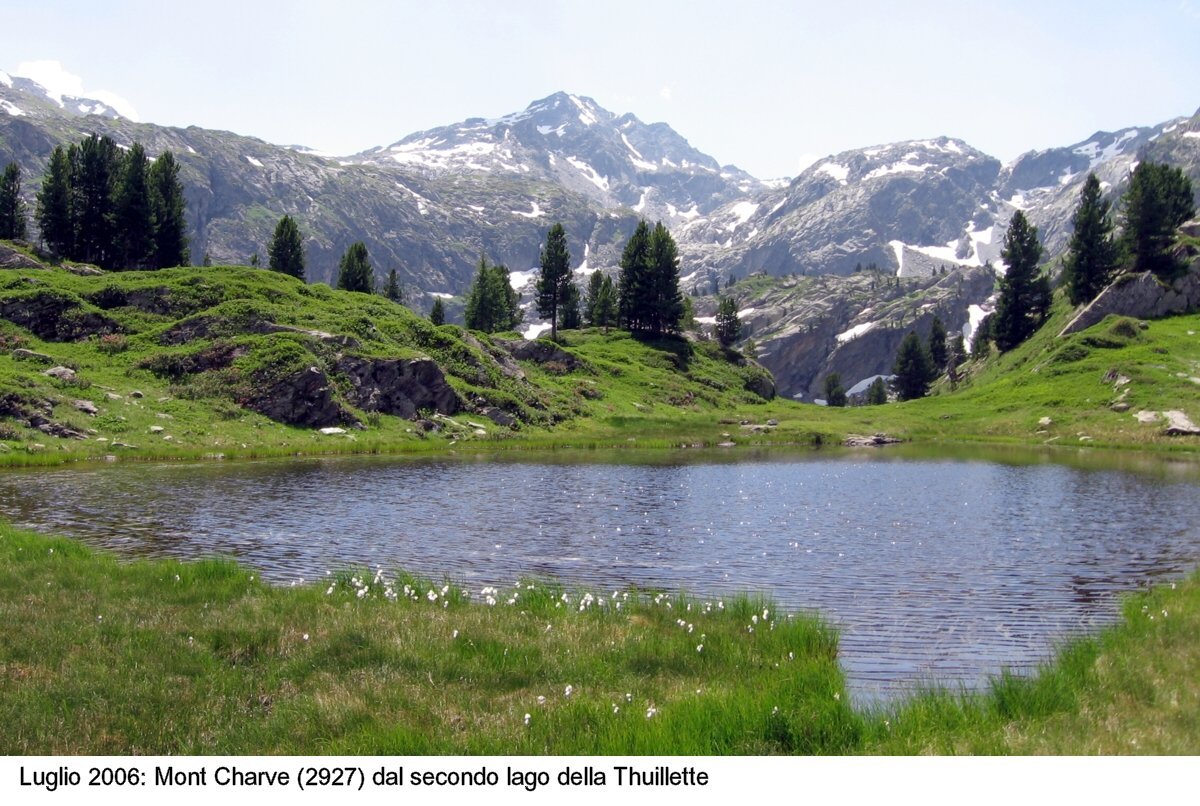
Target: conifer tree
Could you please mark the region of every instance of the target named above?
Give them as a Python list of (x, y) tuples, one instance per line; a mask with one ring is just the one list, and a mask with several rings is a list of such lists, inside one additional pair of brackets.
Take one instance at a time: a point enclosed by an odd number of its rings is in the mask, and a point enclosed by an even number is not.
[(940, 374), (945, 368), (947, 364), (947, 332), (941, 318), (936, 315), (931, 326), (928, 349), (932, 365), (935, 372)]
[(343, 256), (339, 264), (339, 273), (337, 283), (337, 289), (367, 293), (374, 293), (374, 276), (365, 244), (360, 241), (352, 244)]
[(582, 317), (580, 307), (580, 297), (577, 285), (568, 279), (565, 289), (565, 294), (560, 304), (558, 315), (561, 328), (565, 330), (578, 329), (582, 323)]
[(893, 388), (900, 400), (909, 400), (923, 397), (927, 394), (929, 385), (934, 377), (932, 365), (924, 345), (914, 331), (910, 331), (903, 340), (898, 351), (893, 371), (894, 377), (892, 381)]
[(1112, 236), (1113, 224), (1110, 214), (1110, 202), (1102, 198), (1100, 182), (1094, 173), (1089, 173), (1072, 220), (1073, 232), (1064, 261), (1063, 281), (1069, 301), (1075, 306), (1093, 300), (1108, 282), (1117, 261), (1116, 246)]
[(397, 270), (393, 267), (389, 271), (383, 290), (383, 296), (397, 304), (404, 304), (404, 296), (403, 289), (399, 281)]
[(586, 324), (590, 326), (597, 326), (595, 309), (596, 305), (605, 276), (601, 271), (593, 271), (590, 276), (583, 304), (583, 317)]
[(886, 386), (882, 377), (878, 375), (872, 382), (868, 388), (866, 398), (866, 405), (879, 405), (886, 404), (888, 400), (888, 395)]
[(655, 336), (678, 332), (683, 313), (683, 298), (679, 288), (679, 261), (676, 243), (665, 226), (659, 221), (651, 234), (649, 242), (650, 266), (649, 333)]
[(642, 331), (648, 329), (649, 318), (648, 301), (651, 293), (652, 283), (650, 276), (650, 227), (643, 218), (638, 224), (623, 251), (621, 259), (618, 292), (618, 317), (620, 325), (632, 331)]
[(42, 186), (37, 195), (35, 217), (44, 244), (53, 254), (61, 258), (69, 257), (73, 253), (74, 241), (73, 216), (71, 210), (72, 197), (70, 183), (71, 168), (67, 150), (60, 146), (56, 146), (49, 161)]
[(149, 176), (149, 162), (140, 143), (135, 142), (121, 161), (121, 167), (115, 202), (115, 234), (113, 268), (124, 269), (144, 269), (153, 267), (156, 249), (154, 216)]
[(1038, 265), (1042, 252), (1036, 227), (1029, 224), (1021, 210), (1017, 210), (1012, 218), (1004, 240), (1002, 255), (1008, 268), (1000, 283), (1000, 293), (992, 327), (992, 334), (998, 348), (1003, 352), (1010, 350), (1022, 343), (1036, 330), (1048, 312), (1050, 301), (1050, 289), (1046, 279), (1039, 276)]
[(1170, 252), (1177, 227), (1192, 217), (1195, 213), (1191, 182), (1180, 168), (1158, 163), (1140, 162), (1132, 174), (1129, 188), (1124, 197), (1124, 245), (1133, 259), (1134, 269), (1138, 271), (1150, 270), (1162, 276), (1171, 276), (1179, 267)]
[(278, 222), (268, 249), (268, 268), (304, 280), (306, 275), (305, 258), (301, 233), (294, 219), (289, 215), (284, 215)]
[(19, 166), (14, 162), (7, 165), (0, 183), (0, 239), (15, 240), (24, 240), (27, 234), (25, 204), (21, 196), (21, 178)]
[[(539, 315), (548, 319), (551, 324), (551, 339), (556, 341), (560, 315), (560, 308), (565, 304), (573, 286), (571, 282), (570, 256), (567, 246), (565, 231), (561, 223), (555, 223), (548, 232), (546, 245), (540, 252), (540, 271), (536, 286), (536, 305)], [(576, 289), (575, 295), (576, 315), (578, 314), (578, 298)]]
[(720, 297), (715, 323), (715, 335), (722, 346), (729, 347), (740, 337), (741, 325), (736, 304), (732, 297)]
[(502, 265), (489, 265), (485, 257), (481, 256), (477, 273), (468, 296), (464, 315), (467, 328), (489, 333), (513, 329), (522, 320), (518, 294), (511, 286), (509, 271)]
[(835, 372), (827, 375), (824, 381), (824, 392), (827, 406), (834, 407), (845, 407), (847, 404), (847, 396), (840, 379), (840, 374)]
[(593, 309), (593, 325), (603, 327), (606, 335), (610, 326), (616, 325), (618, 321), (618, 297), (615, 285), (611, 277), (603, 276)]
[(444, 306), (441, 298), (435, 298), (433, 305), (432, 305), (429, 318), (433, 325), (438, 326), (445, 324), (445, 315)]
[(179, 178), (179, 165), (171, 151), (166, 150), (151, 165), (149, 174), (155, 231), (155, 247), (154, 264), (158, 269), (186, 265), (190, 262), (185, 211), (186, 207), (182, 184)]
[(119, 150), (111, 138), (93, 134), (74, 149), (71, 180), (73, 217), (75, 224), (75, 240), (74, 259), (108, 268), (115, 265), (115, 193), (120, 167)]

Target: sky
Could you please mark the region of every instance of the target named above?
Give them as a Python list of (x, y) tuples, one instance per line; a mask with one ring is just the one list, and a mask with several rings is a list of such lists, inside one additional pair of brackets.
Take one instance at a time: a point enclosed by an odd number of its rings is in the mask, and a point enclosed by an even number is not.
[(77, 2), (0, 0), (0, 70), (65, 85), (70, 92), (106, 100), (147, 122), (225, 130), (342, 156), (398, 141), (410, 133), (475, 117), (500, 117), (560, 90), (591, 97), (615, 114), (631, 112), (646, 122), (665, 121), (703, 152), (764, 179), (794, 175), (820, 157), (859, 147), (946, 135), (957, 137), (1006, 162), (1025, 151), (1081, 142), (1095, 131), (1156, 124), (1200, 109), (1200, 0), (1054, 2), (942, 0), (810, 2), (803, 0), (596, 0), (304, 2), (116, 0)]

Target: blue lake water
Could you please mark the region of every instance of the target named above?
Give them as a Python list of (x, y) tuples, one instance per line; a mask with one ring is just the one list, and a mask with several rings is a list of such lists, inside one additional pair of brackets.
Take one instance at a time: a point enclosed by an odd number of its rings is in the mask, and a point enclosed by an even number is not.
[(1005, 666), (1023, 670), (1047, 658), (1059, 641), (1115, 619), (1117, 594), (1184, 573), (1200, 561), (1200, 479), (1195, 466), (1150, 460), (1147, 472), (1060, 464), (908, 457), (898, 452), (868, 451), (734, 457), (659, 455), (648, 461), (525, 458), (327, 459), (227, 463), (122, 465), (0, 473), (0, 516), (18, 525), (69, 534), (128, 555), (190, 558), (216, 554), (236, 557), (277, 583), (313, 580), (349, 566), (407, 570), (472, 587), (513, 585), (520, 577), (550, 577), (598, 595), (629, 586), (685, 591), (703, 599), (760, 591), (789, 611), (815, 610), (841, 629), (841, 660), (859, 701), (886, 698), (928, 680), (976, 688)]

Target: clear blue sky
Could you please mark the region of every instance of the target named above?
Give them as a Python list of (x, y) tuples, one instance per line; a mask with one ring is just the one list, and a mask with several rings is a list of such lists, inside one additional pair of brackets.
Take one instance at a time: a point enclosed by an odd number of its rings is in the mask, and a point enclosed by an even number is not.
[(17, 74), (22, 63), (55, 59), (90, 92), (106, 90), (127, 99), (145, 122), (227, 129), (283, 144), (301, 144), (340, 155), (396, 141), (411, 132), (476, 116), (499, 117), (559, 89), (590, 96), (615, 113), (633, 112), (645, 121), (666, 121), (700, 149), (763, 178), (794, 175), (805, 161), (850, 148), (939, 135), (956, 136), (1005, 161), (1026, 150), (1074, 143), (1096, 130), (1153, 124), (1200, 108), (1200, 0), (1142, 0), (1138, 2), (952, 1), (740, 2), (566, 1), (261, 3), (223, 0), (183, 4), (147, 0), (0, 2), (0, 69)]

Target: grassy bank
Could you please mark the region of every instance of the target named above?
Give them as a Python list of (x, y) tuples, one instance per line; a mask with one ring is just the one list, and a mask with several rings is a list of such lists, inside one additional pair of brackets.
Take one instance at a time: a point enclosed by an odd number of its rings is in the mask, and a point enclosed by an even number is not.
[(464, 591), (444, 583), (348, 574), (307, 587), (275, 589), (231, 562), (119, 561), (79, 543), (0, 528), (0, 721), (0, 753), (294, 753), (697, 754), (981, 752), (1200, 752), (1200, 696), (1193, 678), (1200, 658), (1200, 576), (1130, 599), (1123, 624), (1074, 644), (1037, 680), (1003, 680), (990, 695), (967, 698), (941, 695), (917, 698), (888, 713), (857, 712), (845, 693), (833, 631), (814, 620), (781, 614), (762, 601), (703, 601), (634, 592), (594, 592), (595, 598), (536, 581), (500, 590)]
[[(767, 402), (749, 390), (762, 371), (712, 342), (640, 341), (620, 331), (564, 331), (561, 355), (513, 362), (500, 341), (451, 326), (434, 327), (407, 309), (377, 297), (310, 286), (276, 273), (239, 266), (79, 276), (58, 268), (6, 270), (0, 280), (0, 361), (0, 465), (39, 465), (75, 461), (161, 458), (194, 459), (361, 453), (440, 452), (474, 442), (487, 449), (525, 449), (837, 444), (850, 434), (887, 433), (909, 441), (1106, 447), (1156, 451), (1197, 451), (1200, 438), (1165, 436), (1163, 420), (1140, 422), (1136, 413), (1180, 410), (1200, 422), (1200, 314), (1151, 322), (1144, 328), (1131, 320), (1110, 320), (1063, 340), (1055, 336), (1072, 312), (1060, 299), (1049, 322), (1029, 342), (1009, 353), (967, 363), (959, 389), (940, 384), (929, 399), (880, 406), (831, 409), (779, 399)], [(442, 418), (429, 433), (407, 418), (356, 409), (347, 400), (350, 382), (335, 370), (337, 357), (346, 352), (369, 358), (433, 357), (460, 398), (502, 408), (518, 418), (513, 425), (499, 426), (477, 412)], [(311, 365), (327, 369), (334, 399), (359, 425), (334, 434), (278, 423), (252, 409), (255, 395), (279, 379)], [(33, 414), (73, 433), (56, 436), (25, 425)], [(57, 379), (43, 374), (54, 363), (71, 368), (75, 377)]]

